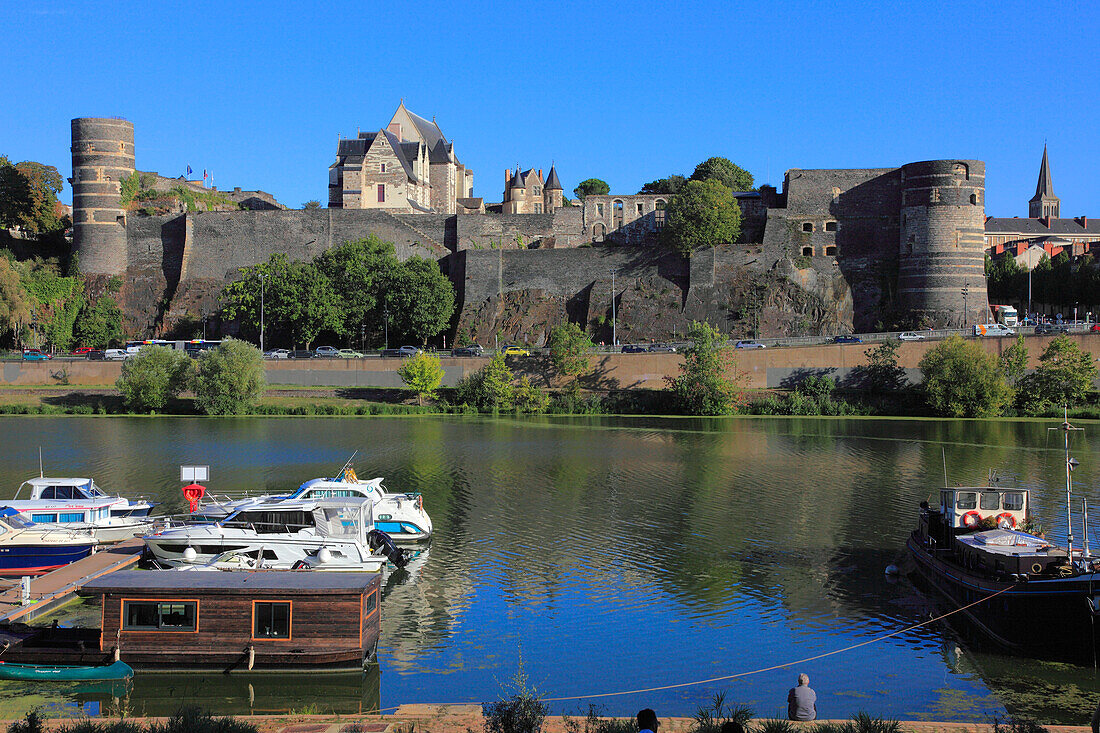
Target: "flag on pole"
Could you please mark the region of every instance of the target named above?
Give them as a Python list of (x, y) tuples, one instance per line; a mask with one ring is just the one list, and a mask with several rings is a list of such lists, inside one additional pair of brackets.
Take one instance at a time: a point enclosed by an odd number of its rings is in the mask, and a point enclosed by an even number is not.
[(208, 174), (206, 169), (204, 169), (203, 174), (203, 182), (205, 186), (208, 176)]
[(192, 174), (192, 167), (189, 165), (187, 165), (186, 170), (186, 175), (189, 176)]

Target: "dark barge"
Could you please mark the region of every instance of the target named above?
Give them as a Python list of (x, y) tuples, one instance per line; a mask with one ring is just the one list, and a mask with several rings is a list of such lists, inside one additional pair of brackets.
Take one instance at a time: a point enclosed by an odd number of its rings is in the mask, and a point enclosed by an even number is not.
[(98, 599), (101, 610), (100, 629), (35, 628), (16, 625), (0, 633), (9, 644), (2, 658), (15, 662), (92, 664), (105, 663), (118, 658), (140, 671), (216, 670), (226, 672), (263, 671), (356, 671), (375, 659), (380, 630), (380, 573), (279, 571), (224, 572), (216, 571), (121, 571), (92, 580), (80, 590), (80, 595)]

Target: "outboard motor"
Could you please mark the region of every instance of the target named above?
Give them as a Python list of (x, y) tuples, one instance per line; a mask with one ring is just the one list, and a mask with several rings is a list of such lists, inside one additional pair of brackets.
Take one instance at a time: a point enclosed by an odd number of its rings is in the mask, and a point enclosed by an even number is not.
[(380, 549), (385, 556), (398, 568), (404, 568), (410, 560), (409, 553), (405, 550), (397, 547), (390, 536), (382, 530), (376, 529), (372, 529), (367, 533), (368, 544), (372, 551)]

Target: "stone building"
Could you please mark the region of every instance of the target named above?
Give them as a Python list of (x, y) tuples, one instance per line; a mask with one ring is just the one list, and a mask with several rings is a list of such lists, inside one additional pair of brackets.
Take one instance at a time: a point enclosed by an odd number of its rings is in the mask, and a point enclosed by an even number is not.
[(521, 172), (518, 166), (514, 172), (505, 170), (505, 184), (501, 207), (501, 214), (537, 214), (550, 213), (563, 206), (563, 190), (557, 175), (555, 166), (551, 165), (547, 178), (543, 177), (542, 169)]
[(1029, 202), (1029, 218), (988, 218), (985, 223), (985, 244), (987, 252), (991, 257), (1014, 256), (1020, 265), (1033, 267), (1041, 256), (1040, 251), (1052, 258), (1067, 250), (1073, 259), (1088, 254), (1100, 255), (1100, 221), (1083, 216), (1074, 218), (1060, 218), (1060, 200), (1054, 193), (1046, 146), (1043, 153), (1035, 194)]
[(375, 132), (360, 132), (356, 138), (338, 141), (337, 161), (329, 167), (329, 208), (356, 209), (384, 209), (392, 212), (453, 214), (481, 206), (472, 202), (473, 172), (461, 164), (454, 152), (454, 145), (446, 139), (438, 125), (407, 110), (402, 101), (387, 126)]

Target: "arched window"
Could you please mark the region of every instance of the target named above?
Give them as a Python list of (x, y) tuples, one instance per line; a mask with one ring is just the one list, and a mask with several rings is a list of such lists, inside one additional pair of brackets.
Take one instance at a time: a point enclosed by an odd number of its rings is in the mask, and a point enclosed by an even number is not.
[(666, 207), (666, 202), (658, 198), (655, 202), (655, 209), (662, 212)]
[(837, 254), (837, 248), (834, 244), (830, 246), (826, 246), (825, 251), (825, 256), (831, 256), (835, 257)]
[(814, 257), (814, 248), (811, 246), (806, 246), (802, 248), (802, 256), (809, 257)]
[(969, 180), (969, 168), (965, 163), (957, 162), (954, 166), (954, 171), (956, 175), (961, 176), (965, 180)]
[(613, 227), (617, 229), (623, 225), (624, 211), (624, 203), (620, 200), (613, 200)]

